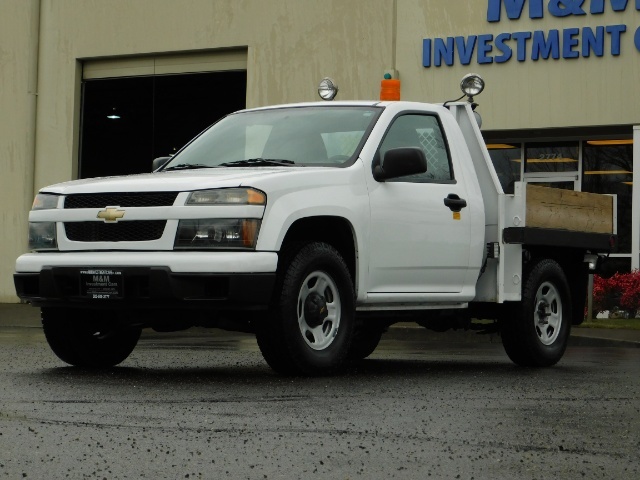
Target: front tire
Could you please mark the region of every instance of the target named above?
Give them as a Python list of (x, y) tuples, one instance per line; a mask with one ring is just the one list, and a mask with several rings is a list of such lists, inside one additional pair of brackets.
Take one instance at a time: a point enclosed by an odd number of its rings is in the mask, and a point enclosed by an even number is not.
[(355, 361), (363, 360), (368, 357), (374, 352), (378, 345), (385, 330), (385, 328), (376, 324), (371, 325), (363, 325), (355, 331), (348, 356), (350, 360)]
[(572, 312), (570, 291), (566, 277), (560, 265), (552, 259), (542, 259), (531, 268), (525, 278), (522, 294), (522, 299), (501, 322), (502, 339), (505, 350), (510, 359), (518, 365), (532, 367), (547, 367), (555, 364), (563, 357), (569, 338), (572, 320)]
[(129, 327), (119, 324), (108, 312), (67, 309), (42, 309), (42, 325), (47, 342), (54, 353), (63, 361), (73, 366), (91, 368), (103, 368), (115, 366), (125, 360), (135, 348), (141, 334), (141, 329), (137, 327)]
[(354, 288), (347, 265), (337, 250), (325, 243), (315, 242), (284, 252), (279, 270), (277, 286), (282, 290), (276, 296), (268, 318), (257, 330), (257, 341), (264, 358), (271, 367), (279, 373), (317, 375), (331, 373), (344, 365), (353, 335), (355, 304)]

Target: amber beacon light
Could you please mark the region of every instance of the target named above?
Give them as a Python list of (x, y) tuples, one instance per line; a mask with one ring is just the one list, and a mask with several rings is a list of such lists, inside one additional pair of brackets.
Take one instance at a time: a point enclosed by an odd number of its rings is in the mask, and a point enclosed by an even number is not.
[(401, 85), (400, 80), (396, 79), (392, 79), (391, 75), (387, 72), (381, 82), (380, 99), (382, 101), (400, 101), (400, 91)]

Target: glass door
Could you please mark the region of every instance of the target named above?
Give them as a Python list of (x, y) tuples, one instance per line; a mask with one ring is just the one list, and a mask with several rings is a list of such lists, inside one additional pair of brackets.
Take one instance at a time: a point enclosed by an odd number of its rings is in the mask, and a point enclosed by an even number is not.
[(581, 167), (579, 141), (566, 142), (525, 143), (524, 151), (524, 165), (523, 180), (529, 183), (556, 188), (572, 190), (580, 190)]

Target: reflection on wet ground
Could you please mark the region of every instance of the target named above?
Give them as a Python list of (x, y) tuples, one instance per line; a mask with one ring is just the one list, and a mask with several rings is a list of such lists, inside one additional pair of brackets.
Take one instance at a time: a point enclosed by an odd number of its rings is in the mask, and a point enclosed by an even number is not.
[(480, 336), (470, 332), (433, 333), (420, 328), (391, 329), (371, 357), (332, 377), (311, 378), (278, 376), (264, 362), (252, 335), (200, 329), (171, 333), (145, 332), (137, 348), (121, 366), (97, 371), (65, 366), (49, 349), (39, 328), (0, 327), (0, 478), (124, 478), (389, 479), (459, 478), (463, 479), (564, 478), (640, 478), (640, 399), (640, 348), (607, 348), (573, 345), (554, 369), (527, 369), (514, 366), (504, 353), (499, 337)]

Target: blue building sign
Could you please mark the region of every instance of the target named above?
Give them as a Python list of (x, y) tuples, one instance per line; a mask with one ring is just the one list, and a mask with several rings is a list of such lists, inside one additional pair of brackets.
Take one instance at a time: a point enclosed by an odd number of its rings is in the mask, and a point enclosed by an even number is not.
[[(640, 27), (621, 24), (575, 27), (561, 29), (507, 32), (496, 35), (488, 34), (423, 39), (423, 66), (427, 68), (431, 67), (452, 66), (457, 61), (464, 66), (475, 62), (479, 64), (505, 63), (515, 58), (519, 62), (553, 59), (573, 59), (583, 57), (619, 56), (625, 49), (634, 47), (640, 53)], [(518, 21), (526, 11), (530, 19), (542, 19), (546, 16), (559, 17), (580, 17), (590, 15), (602, 15), (605, 11), (624, 12), (630, 7), (640, 12), (640, 0), (488, 0), (487, 15), (487, 23), (498, 23), (505, 19)]]

